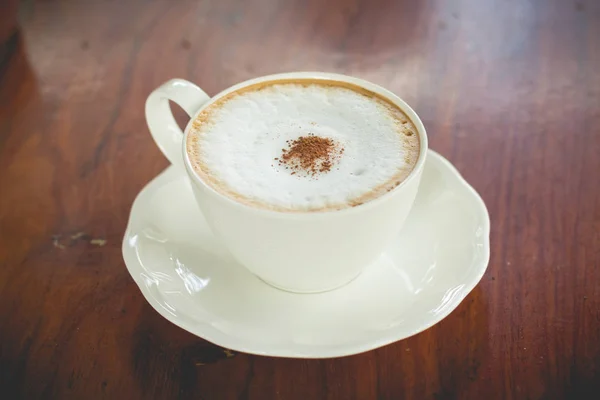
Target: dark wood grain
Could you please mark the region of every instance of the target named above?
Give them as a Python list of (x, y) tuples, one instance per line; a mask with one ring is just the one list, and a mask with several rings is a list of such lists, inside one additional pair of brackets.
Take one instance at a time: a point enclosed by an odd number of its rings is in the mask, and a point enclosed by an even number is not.
[[(0, 68), (0, 397), (6, 399), (171, 399), (597, 399), (600, 392), (600, 1), (523, 0), (453, 1), (332, 0), (82, 1), (78, 0), (23, 2), (20, 36), (9, 59)], [(457, 310), (438, 325), (412, 338), (361, 355), (329, 360), (278, 359), (229, 353), (172, 325), (151, 309), (126, 271), (119, 249), (129, 210), (136, 193), (168, 164), (147, 133), (143, 112), (144, 99), (159, 83), (176, 76), (194, 81), (211, 94), (247, 78), (289, 70), (324, 70), (356, 75), (390, 88), (416, 108), (428, 130), (431, 147), (450, 159), (484, 198), (492, 217), (491, 262), (482, 282)]]

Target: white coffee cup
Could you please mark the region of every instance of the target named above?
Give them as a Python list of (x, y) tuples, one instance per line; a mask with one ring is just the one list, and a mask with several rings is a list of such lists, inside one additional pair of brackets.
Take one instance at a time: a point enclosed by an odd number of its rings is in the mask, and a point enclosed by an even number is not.
[[(284, 290), (309, 293), (331, 290), (350, 282), (379, 257), (401, 229), (415, 198), (425, 162), (427, 151), (427, 138), (425, 128), (416, 113), (401, 99), (387, 90), (367, 81), (342, 75), (316, 72), (300, 72), (266, 76), (241, 83), (227, 89), (211, 98), (195, 84), (179, 79), (170, 80), (151, 93), (146, 102), (146, 118), (151, 134), (159, 147), (172, 164), (187, 172), (198, 204), (214, 234), (220, 239), (236, 260), (265, 282)], [(282, 212), (253, 207), (236, 201), (212, 188), (192, 169), (186, 148), (186, 137), (190, 131), (191, 123), (202, 110), (220, 98), (247, 86), (259, 83), (287, 79), (334, 80), (359, 86), (386, 98), (402, 110), (416, 126), (420, 141), (420, 154), (414, 169), (402, 183), (386, 194), (360, 205), (335, 211), (301, 212)], [(183, 134), (175, 121), (170, 110), (168, 100), (178, 103), (191, 118)]]

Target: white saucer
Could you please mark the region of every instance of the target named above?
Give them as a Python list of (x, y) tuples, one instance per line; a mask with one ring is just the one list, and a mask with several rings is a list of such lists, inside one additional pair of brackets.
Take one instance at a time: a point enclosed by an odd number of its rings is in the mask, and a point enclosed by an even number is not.
[(489, 260), (489, 216), (483, 201), (447, 160), (430, 150), (415, 204), (397, 241), (377, 262), (351, 283), (334, 291), (317, 294), (292, 294), (271, 287), (234, 262), (210, 232), (194, 200), (187, 176), (170, 166), (142, 190), (133, 204), (122, 248), (126, 266), (148, 302), (165, 318), (184, 329), (215, 344), (242, 352), (273, 356), (315, 358), (336, 357), (364, 352), (405, 338), (427, 329), (447, 316), (479, 282), (485, 271)]

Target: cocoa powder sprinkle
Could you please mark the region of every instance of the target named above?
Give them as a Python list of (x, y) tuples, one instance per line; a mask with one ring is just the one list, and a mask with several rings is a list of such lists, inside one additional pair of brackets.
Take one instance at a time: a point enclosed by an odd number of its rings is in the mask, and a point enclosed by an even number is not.
[(315, 177), (320, 173), (326, 173), (330, 171), (336, 161), (338, 161), (343, 151), (332, 139), (316, 136), (312, 134), (300, 137), (294, 140), (286, 140), (289, 148), (283, 149), (281, 156), (274, 159), (282, 166), (293, 171), (292, 176), (299, 172), (304, 172), (305, 175)]

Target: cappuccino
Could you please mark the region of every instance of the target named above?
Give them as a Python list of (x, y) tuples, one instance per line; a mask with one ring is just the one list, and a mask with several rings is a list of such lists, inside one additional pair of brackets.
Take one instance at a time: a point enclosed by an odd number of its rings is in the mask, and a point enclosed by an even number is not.
[(379, 197), (399, 185), (410, 173), (417, 163), (420, 147), (419, 135), (413, 122), (396, 106), (384, 97), (348, 83), (335, 81), (298, 79), (266, 82), (242, 88), (217, 100), (201, 111), (191, 125), (186, 144), (186, 151), (194, 171), (213, 189), (237, 201), (254, 207), (289, 212), (313, 212), (342, 209), (359, 205)]

